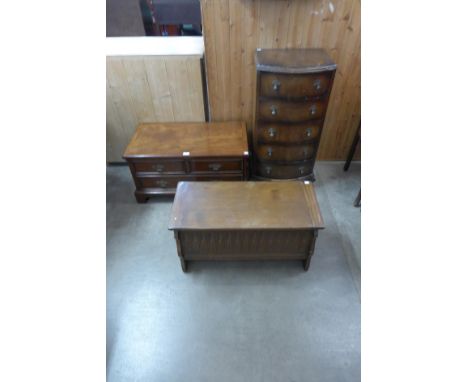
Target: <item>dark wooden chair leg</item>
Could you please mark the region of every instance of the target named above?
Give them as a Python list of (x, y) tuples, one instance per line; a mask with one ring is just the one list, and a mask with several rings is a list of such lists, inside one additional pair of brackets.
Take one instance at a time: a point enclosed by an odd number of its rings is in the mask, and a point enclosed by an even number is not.
[(359, 122), (359, 125), (354, 138), (351, 146), (344, 166), (344, 171), (347, 171), (349, 168), (351, 162), (356, 150), (356, 148), (359, 142), (360, 138), (360, 134), (361, 122)]
[(354, 206), (356, 207), (360, 207), (361, 205), (361, 190), (360, 190), (354, 202)]

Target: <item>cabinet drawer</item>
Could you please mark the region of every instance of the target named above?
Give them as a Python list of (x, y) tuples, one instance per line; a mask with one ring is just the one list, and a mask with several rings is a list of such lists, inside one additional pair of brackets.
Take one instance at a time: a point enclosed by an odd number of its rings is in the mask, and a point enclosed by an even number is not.
[(176, 188), (179, 181), (223, 181), (238, 180), (242, 180), (242, 174), (219, 174), (217, 175), (196, 175), (174, 176), (152, 176), (138, 177), (137, 181), (139, 188), (150, 188), (169, 189)]
[(312, 174), (313, 170), (313, 162), (305, 162), (301, 164), (295, 165), (280, 165), (261, 162), (257, 162), (257, 175), (267, 178), (285, 179), (289, 179), (307, 176)]
[(313, 145), (280, 146), (276, 145), (257, 145), (257, 157), (261, 160), (270, 160), (289, 161), (308, 160), (313, 158), (315, 154), (315, 146)]
[(141, 188), (164, 188), (162, 189), (169, 188), (174, 188), (176, 187), (179, 180), (182, 180), (183, 177), (139, 177), (138, 180), (139, 183)]
[(260, 79), (260, 95), (270, 97), (301, 98), (319, 96), (325, 94), (329, 88), (331, 77), (329, 73), (293, 75), (269, 73), (262, 73)]
[(320, 134), (322, 123), (310, 122), (308, 123), (303, 123), (296, 125), (287, 125), (271, 123), (259, 123), (257, 129), (257, 140), (261, 142), (293, 143), (298, 142), (307, 142), (317, 140)]
[(214, 159), (210, 160), (191, 160), (191, 170), (193, 173), (204, 172), (214, 173), (218, 172), (222, 172), (229, 171), (227, 172), (238, 171), (242, 171), (242, 161), (233, 159), (234, 160), (217, 160)]
[(159, 160), (143, 162), (133, 162), (136, 172), (164, 173), (185, 173), (185, 163), (181, 160), (170, 160), (172, 161), (166, 160), (167, 161)]
[(297, 122), (322, 118), (324, 115), (324, 109), (325, 109), (323, 101), (295, 102), (282, 101), (278, 100), (263, 100), (259, 102), (259, 119), (265, 121)]

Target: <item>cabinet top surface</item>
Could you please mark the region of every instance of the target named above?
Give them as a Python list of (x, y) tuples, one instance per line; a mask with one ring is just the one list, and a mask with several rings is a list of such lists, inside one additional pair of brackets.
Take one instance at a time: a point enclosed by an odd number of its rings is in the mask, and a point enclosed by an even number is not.
[(245, 155), (248, 151), (248, 147), (245, 123), (241, 122), (213, 122), (211, 123), (145, 123), (138, 126), (130, 142), (127, 147), (123, 156), (125, 158), (183, 157), (183, 156), (192, 157), (216, 156), (221, 157), (235, 156), (238, 157)]
[(219, 182), (179, 182), (178, 184), (168, 229), (193, 230), (207, 230), (228, 229), (232, 230), (253, 229), (317, 229), (324, 228), (323, 222), (313, 186), (300, 181), (269, 182), (221, 181)]
[(310, 73), (328, 70), (336, 70), (336, 64), (323, 49), (257, 49), (255, 57), (257, 70), (271, 72), (294, 73)]

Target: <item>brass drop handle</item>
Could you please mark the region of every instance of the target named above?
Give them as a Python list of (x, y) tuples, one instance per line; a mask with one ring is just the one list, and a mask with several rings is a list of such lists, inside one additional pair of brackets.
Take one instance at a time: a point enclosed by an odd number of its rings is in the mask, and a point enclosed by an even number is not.
[(276, 130), (273, 128), (269, 128), (268, 131), (270, 137), (273, 138), (276, 134)]
[(209, 164), (209, 166), (208, 166), (210, 170), (214, 171), (218, 171), (222, 166), (221, 164), (217, 163), (211, 163), (213, 164)]
[(315, 104), (313, 104), (310, 109), (310, 113), (311, 115), (315, 115), (317, 110), (317, 108)]
[(280, 81), (276, 80), (273, 80), (272, 83), (273, 90), (277, 92), (279, 91), (281, 85)]
[(267, 154), (270, 158), (272, 155), (272, 153), (273, 151), (271, 147), (269, 147), (267, 151)]
[(321, 89), (321, 83), (320, 79), (316, 79), (318, 80), (315, 80), (313, 85), (315, 89), (316, 91), (317, 89), (317, 91)]
[(271, 174), (271, 168), (272, 167), (268, 166), (266, 167), (265, 168), (266, 174), (269, 175)]
[(156, 182), (156, 186), (157, 185), (163, 188), (167, 186), (168, 183), (166, 182), (168, 181), (160, 180)]
[(311, 137), (312, 133), (312, 128), (307, 128), (306, 131), (306, 135), (307, 137)]
[(160, 164), (156, 164), (158, 165), (153, 165), (152, 168), (158, 172), (162, 172), (164, 169), (164, 165)]
[(272, 105), (270, 108), (271, 112), (272, 115), (275, 116), (277, 115), (277, 111), (276, 107)]

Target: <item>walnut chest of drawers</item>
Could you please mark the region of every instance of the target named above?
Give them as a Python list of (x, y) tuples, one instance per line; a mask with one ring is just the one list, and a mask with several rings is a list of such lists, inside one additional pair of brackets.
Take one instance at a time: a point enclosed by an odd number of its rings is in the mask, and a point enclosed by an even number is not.
[(313, 170), (336, 68), (335, 64), (323, 49), (256, 49), (257, 87), (256, 108), (253, 132), (254, 164), (254, 177), (261, 179), (315, 179)]
[(310, 261), (313, 254), (318, 231), (324, 228), (323, 222), (313, 186), (309, 181), (263, 182), (246, 181), (248, 182), (179, 182), (168, 228), (174, 232), (179, 257), (183, 271), (187, 270), (187, 261), (214, 260), (301, 260), (306, 271), (309, 267)]
[(147, 202), (148, 197), (160, 194), (174, 194), (179, 181), (245, 180), (248, 175), (248, 145), (245, 124), (240, 122), (220, 122), (218, 123), (150, 123), (140, 124), (125, 151), (123, 157), (128, 163), (136, 186), (135, 197), (139, 203)]

